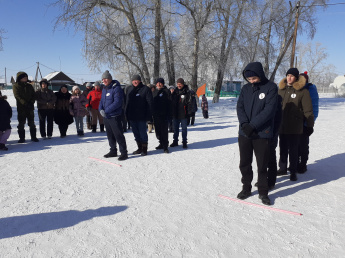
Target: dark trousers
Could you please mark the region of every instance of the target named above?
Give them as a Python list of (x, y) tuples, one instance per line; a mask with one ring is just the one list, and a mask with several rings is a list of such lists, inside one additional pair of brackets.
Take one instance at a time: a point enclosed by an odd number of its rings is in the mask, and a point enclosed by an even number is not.
[(104, 123), (109, 144), (111, 153), (117, 153), (117, 148), (116, 143), (118, 143), (120, 152), (122, 154), (127, 154), (127, 150), (126, 141), (123, 132), (122, 122), (122, 118), (120, 114), (119, 116), (109, 118), (104, 118)]
[[(53, 130), (53, 129), (54, 109), (38, 109), (39, 123), (40, 129), (40, 133), (41, 137), (52, 136)], [(46, 122), (47, 124), (47, 132), (46, 129)]]
[(194, 112), (190, 114), (187, 119), (187, 125), (194, 125), (195, 119), (195, 112)]
[(183, 119), (173, 119), (174, 132), (173, 139), (176, 142), (178, 142), (179, 132), (179, 126), (181, 123), (182, 131), (182, 141), (183, 143), (187, 143), (187, 118)]
[(291, 174), (293, 174), (297, 172), (298, 160), (298, 149), (300, 137), (300, 135), (296, 134), (280, 134), (279, 137), (280, 154), (279, 165), (280, 170), (286, 170), (287, 168), (287, 163), (289, 157), (289, 166)]
[(18, 111), (18, 115), (17, 117), (18, 121), (18, 125), (17, 127), (19, 131), (23, 131), (25, 125), (27, 119), (28, 121), (28, 126), (31, 128), (29, 129), (36, 128), (34, 121), (34, 110), (20, 110), (22, 111)]
[(146, 122), (147, 121), (136, 121), (130, 120), (130, 124), (132, 128), (132, 129), (135, 139), (138, 143), (148, 143), (147, 127)]
[(67, 124), (59, 124), (58, 126), (60, 133), (61, 136), (66, 136), (66, 133), (69, 125)]
[(209, 118), (208, 115), (208, 110), (203, 110), (202, 113), (203, 113), (203, 117), (206, 119)]
[(258, 191), (260, 195), (267, 195), (268, 193), (267, 169), (269, 158), (270, 152), (269, 154), (270, 143), (269, 145), (270, 139), (250, 139), (244, 136), (239, 135), (238, 141), (239, 145), (240, 157), (240, 166), (239, 166), (242, 176), (241, 181), (243, 185), (243, 190), (250, 191), (252, 187), (251, 185), (253, 178), (253, 171), (252, 167), (253, 157), (253, 151), (256, 157), (258, 172)]
[(168, 128), (168, 120), (158, 118), (154, 118), (154, 122), (155, 132), (156, 136), (159, 141), (159, 143), (163, 146), (163, 150), (167, 148), (169, 143), (168, 138), (168, 133), (169, 135)]
[(267, 170), (268, 176), (267, 174), (268, 182), (268, 186), (270, 187), (275, 185), (277, 176), (277, 166), (276, 149), (278, 142), (278, 134), (276, 134), (270, 140), (270, 152), (268, 166), (268, 172)]
[(169, 121), (168, 119), (168, 124), (169, 132), (173, 132), (173, 121), (171, 118)]
[(309, 156), (309, 136), (305, 133), (303, 133), (300, 137), (299, 147), (298, 150), (299, 162), (301, 166), (306, 166)]

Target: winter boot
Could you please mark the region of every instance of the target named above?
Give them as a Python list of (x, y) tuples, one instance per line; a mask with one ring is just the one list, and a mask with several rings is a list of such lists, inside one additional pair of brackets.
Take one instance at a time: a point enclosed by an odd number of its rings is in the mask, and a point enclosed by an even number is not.
[(142, 151), (141, 155), (144, 156), (146, 156), (147, 155), (148, 143), (142, 143)]
[(100, 132), (104, 132), (104, 124), (100, 124)]
[(302, 174), (306, 172), (307, 170), (307, 165), (303, 165), (300, 163), (298, 164), (297, 173)]
[(19, 138), (18, 143), (24, 143), (25, 141), (25, 130), (18, 130), (18, 132)]
[(106, 154), (105, 153), (104, 158), (117, 157), (117, 153), (116, 152), (114, 153), (110, 152)]
[(297, 178), (296, 173), (291, 173), (290, 176), (290, 181), (297, 181)]
[(4, 145), (6, 144), (0, 143), (0, 150), (4, 150), (6, 151), (9, 149)]
[(287, 175), (287, 169), (279, 169), (277, 172), (277, 176), (282, 176)]
[(163, 146), (160, 144), (154, 149), (158, 150), (159, 149), (163, 149)]
[(97, 125), (92, 125), (92, 133), (96, 133), (96, 131)]
[(259, 195), (259, 199), (261, 200), (263, 204), (267, 205), (271, 205), (271, 203), (269, 197), (266, 195)]
[(128, 156), (126, 152), (125, 154), (121, 154), (119, 158), (117, 159), (120, 161), (128, 159)]
[(251, 191), (247, 190), (242, 190), (237, 196), (237, 198), (243, 200), (247, 198), (251, 195)]
[(164, 153), (168, 154), (169, 153), (169, 149), (167, 148), (168, 147), (164, 148)]
[(32, 128), (30, 128), (31, 141), (35, 142), (39, 142), (39, 141), (36, 136), (36, 128), (34, 127)]
[(169, 146), (172, 147), (178, 146), (178, 141), (176, 141), (174, 140), (172, 144)]
[(142, 144), (143, 143), (137, 142), (138, 149), (137, 150), (132, 153), (134, 154), (141, 154), (142, 152)]
[(186, 142), (183, 142), (183, 148), (185, 149), (189, 148), (188, 147)]

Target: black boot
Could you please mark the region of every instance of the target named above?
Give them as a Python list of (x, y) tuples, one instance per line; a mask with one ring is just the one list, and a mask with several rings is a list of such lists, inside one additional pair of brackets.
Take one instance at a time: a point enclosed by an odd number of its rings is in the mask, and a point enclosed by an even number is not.
[(92, 133), (96, 133), (96, 131), (97, 125), (92, 125)]
[(134, 154), (141, 154), (142, 152), (142, 144), (143, 143), (137, 142), (138, 149), (137, 150), (132, 153)]
[(120, 161), (128, 159), (128, 157), (127, 153), (124, 153), (123, 155), (122, 153), (118, 159)]
[(34, 127), (35, 128), (30, 128), (31, 141), (35, 142), (39, 142), (39, 141), (36, 136), (36, 128)]
[(290, 175), (290, 180), (293, 181), (297, 181), (297, 177), (295, 172), (294, 174), (293, 171)]
[(160, 144), (154, 149), (158, 150), (159, 149), (163, 149), (163, 146)]
[(146, 156), (147, 155), (148, 143), (142, 143), (142, 151), (141, 155), (144, 156)]
[(104, 124), (100, 124), (100, 132), (104, 132)]
[(4, 150), (7, 151), (8, 149), (5, 145), (5, 144), (0, 143), (0, 150)]
[(183, 142), (183, 148), (185, 149), (189, 148), (188, 147), (186, 142)]
[(173, 141), (173, 143), (169, 146), (172, 147), (178, 146), (178, 141)]
[(18, 132), (19, 138), (18, 143), (24, 143), (25, 141), (25, 130), (18, 130)]
[(269, 197), (266, 195), (259, 195), (259, 199), (261, 200), (263, 204), (267, 205), (271, 205), (271, 203)]

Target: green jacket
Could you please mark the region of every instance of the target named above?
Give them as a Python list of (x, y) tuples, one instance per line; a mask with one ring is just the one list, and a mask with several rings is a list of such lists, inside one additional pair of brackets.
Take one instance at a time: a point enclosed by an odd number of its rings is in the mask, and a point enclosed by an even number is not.
[[(18, 81), (17, 82), (13, 84), (13, 91), (15, 99), (16, 99), (17, 107), (18, 112), (26, 110), (33, 110), (35, 101), (36, 98), (34, 89), (32, 85), (28, 83), (22, 83), (17, 80)], [(17, 79), (22, 73), (20, 72), (18, 73), (17, 74)]]
[(312, 103), (310, 95), (308, 89), (302, 88), (306, 85), (306, 80), (303, 76), (299, 76), (299, 78), (292, 86), (288, 86), (285, 78), (280, 81), (279, 86), (278, 94), (280, 95), (282, 103), (282, 120), (279, 132), (279, 134), (302, 134), (304, 121), (306, 122), (307, 127), (314, 127), (314, 119)]

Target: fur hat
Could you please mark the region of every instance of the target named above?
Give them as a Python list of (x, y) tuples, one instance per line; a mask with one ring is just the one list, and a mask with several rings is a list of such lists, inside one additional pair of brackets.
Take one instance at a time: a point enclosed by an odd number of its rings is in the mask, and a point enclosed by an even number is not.
[(81, 90), (80, 89), (78, 86), (73, 86), (72, 88), (72, 92), (73, 92), (77, 89)]
[(107, 69), (102, 75), (102, 81), (104, 79), (108, 79), (112, 80), (112, 76)]
[(135, 75), (133, 75), (131, 79), (132, 81), (136, 80), (141, 81), (141, 76), (137, 74)]
[(308, 73), (306, 70), (305, 72), (300, 74), (300, 76), (301, 76), (305, 77), (306, 81), (306, 84), (309, 83), (309, 78)]
[(184, 79), (182, 78), (178, 78), (176, 82), (176, 83), (180, 83), (184, 85), (185, 85)]
[(298, 79), (299, 77), (299, 70), (296, 68), (291, 68), (287, 71), (286, 76), (289, 74), (293, 75), (294, 76)]

